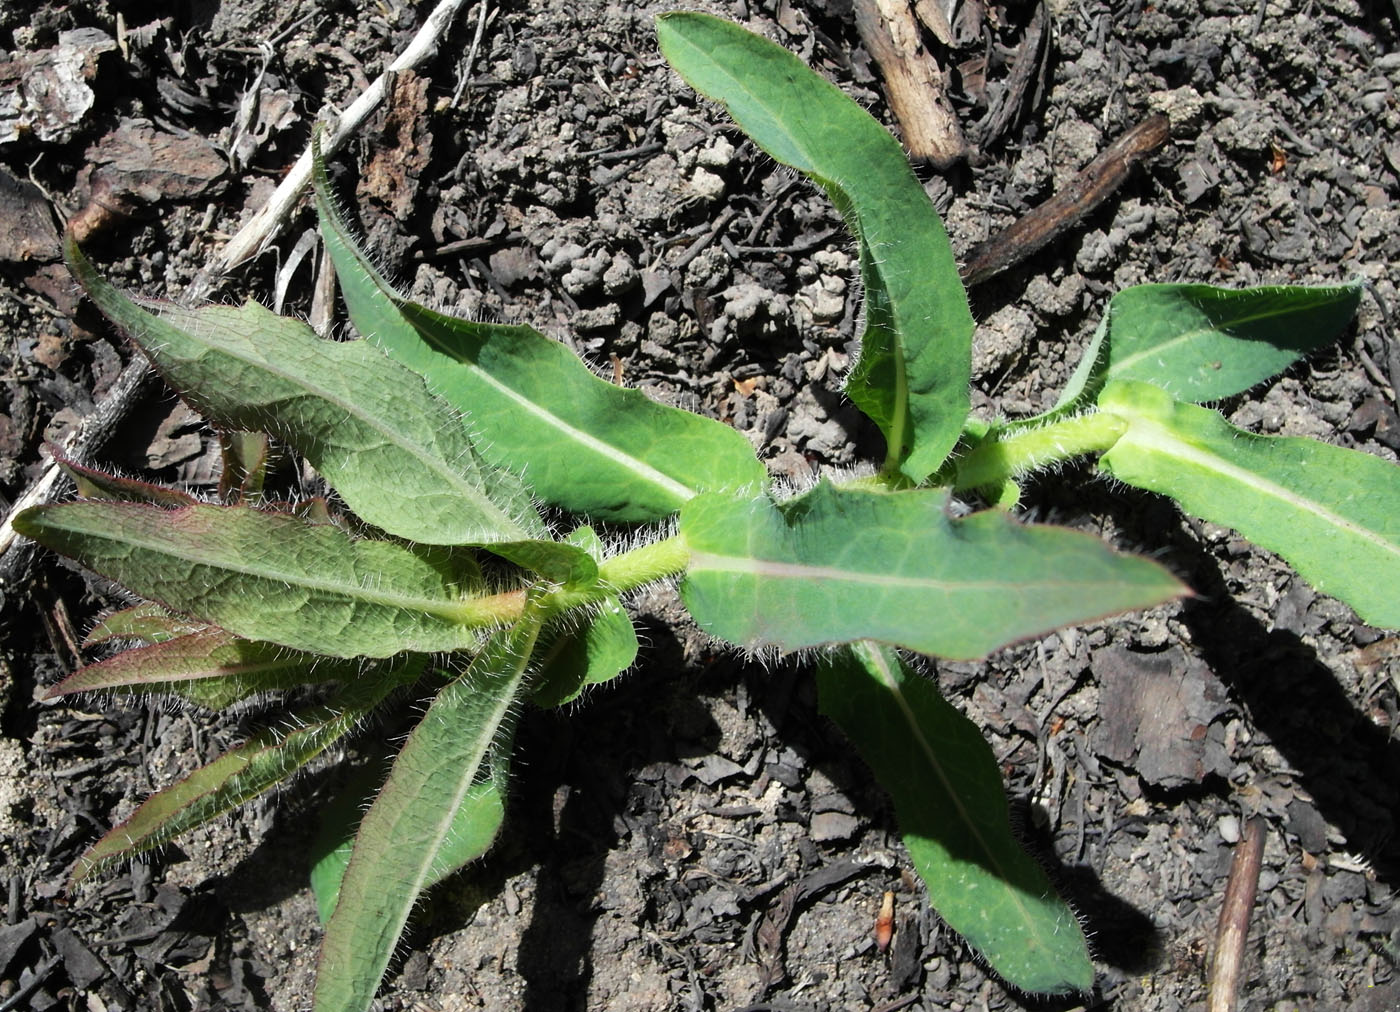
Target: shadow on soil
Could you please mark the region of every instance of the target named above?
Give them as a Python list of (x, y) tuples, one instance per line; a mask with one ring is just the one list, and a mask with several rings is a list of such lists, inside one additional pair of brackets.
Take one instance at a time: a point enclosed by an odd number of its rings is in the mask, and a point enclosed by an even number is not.
[[(722, 655), (710, 669), (686, 668), (683, 650), (668, 628), (657, 624), (640, 629), (648, 644), (640, 668), (615, 685), (596, 691), (578, 711), (529, 711), (517, 732), (512, 791), (505, 829), (490, 857), (462, 871), (428, 896), (399, 952), (416, 952), (435, 936), (462, 928), (481, 905), (501, 895), (510, 879), (534, 869), (534, 898), (514, 965), (524, 984), (522, 1012), (568, 1012), (587, 1008), (598, 919), (606, 906), (599, 893), (608, 887), (607, 862), (624, 832), (646, 838), (648, 854), (659, 857), (671, 836), (669, 784), (648, 778), (647, 767), (710, 754), (720, 738), (704, 700), (746, 680), (750, 699), (776, 732), (772, 744), (793, 749), (805, 767), (818, 769), (853, 802), (862, 820), (895, 836), (895, 818), (888, 800), (837, 730), (816, 712), (814, 683), (800, 666), (786, 662), (764, 670)], [(1099, 961), (1131, 974), (1149, 970), (1160, 941), (1149, 917), (1106, 890), (1090, 869), (1057, 864), (1049, 839), (1023, 840), (1081, 916)], [(285, 875), (289, 837), (305, 841), (307, 820), (282, 813), (277, 831), (222, 884), (239, 894), (230, 905), (236, 910), (276, 901), (305, 883), (304, 873)], [(1074, 1007), (1083, 999), (1039, 1000), (1007, 994), (1022, 1008), (1051, 1012)], [(761, 916), (775, 898), (769, 894), (742, 904), (744, 925)], [(808, 873), (826, 861), (819, 845), (802, 839), (803, 864)], [(391, 974), (415, 972), (412, 963), (391, 968)], [(315, 779), (302, 797), (318, 792)], [(652, 904), (666, 901), (659, 894), (647, 897)], [(754, 728), (759, 738), (774, 731)]]
[[(1395, 835), (1395, 785), (1400, 779), (1400, 744), (1374, 723), (1344, 691), (1332, 670), (1298, 632), (1278, 627), (1270, 630), (1232, 595), (1219, 563), (1167, 500), (1121, 488), (1092, 504), (1110, 513), (1141, 546), (1171, 544), (1160, 560), (1185, 579), (1198, 596), (1183, 603), (1181, 616), (1200, 655), (1247, 712), (1248, 721), (1277, 748), (1322, 817), (1345, 835), (1348, 849), (1365, 855), (1380, 880), (1393, 887), (1400, 884), (1400, 838)], [(1290, 624), (1304, 624), (1314, 593), (1297, 577), (1300, 603)]]
[(1230, 596), (1215, 561), (1202, 553), (1195, 561), (1193, 585), (1202, 596), (1184, 605), (1183, 617), (1197, 646), (1216, 674), (1247, 709), (1253, 725), (1264, 732), (1296, 773), (1321, 815), (1345, 835), (1348, 848), (1366, 855), (1380, 880), (1392, 886), (1400, 885), (1400, 841), (1394, 834), (1395, 785), (1400, 779), (1400, 745), (1365, 715), (1343, 691), (1332, 671), (1296, 633), (1280, 629), (1269, 630)]

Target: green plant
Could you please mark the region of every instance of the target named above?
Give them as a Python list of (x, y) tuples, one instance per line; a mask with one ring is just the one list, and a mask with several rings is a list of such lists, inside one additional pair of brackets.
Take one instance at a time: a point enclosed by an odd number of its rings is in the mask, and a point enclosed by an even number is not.
[[(1238, 528), (1376, 625), (1400, 626), (1400, 530), (1394, 524), (1400, 469), (1375, 457), (1307, 440), (1251, 436), (1199, 404), (1244, 392), (1337, 335), (1355, 312), (1359, 287), (1224, 289), (1186, 285), (1141, 286), (1118, 293), (1056, 408), (1033, 419), (982, 422), (969, 417), (971, 314), (942, 225), (892, 137), (850, 100), (780, 48), (708, 15), (672, 14), (659, 21), (663, 54), (696, 90), (720, 102), (759, 147), (822, 186), (855, 235), (867, 304), (861, 354), (846, 390), (886, 436), (885, 461), (871, 476), (779, 497), (746, 440), (727, 427), (599, 380), (568, 350), (530, 328), (461, 322), (398, 295), (352, 240), (316, 158), (316, 205), (352, 323), (369, 340), (333, 343), (254, 304), (196, 309), (133, 302), (102, 279), (70, 239), (68, 263), (97, 306), (136, 341), (166, 379), (226, 434), (225, 505), (69, 464), (83, 500), (27, 510), (17, 528), (153, 601), (106, 618), (88, 641), (135, 640), (141, 645), (78, 671), (49, 694), (113, 688), (168, 693), (214, 709), (268, 691), (324, 682), (321, 700), (152, 798), (82, 858), (77, 878), (162, 843), (292, 776), (381, 707), (429, 692), (432, 698), (361, 819), (317, 861), (312, 880), (327, 925), (316, 990), (318, 1011), (368, 1007), (418, 894), (488, 849), (503, 820), (514, 720), (522, 700), (556, 706), (631, 666), (638, 644), (621, 598), (646, 583), (679, 577), (682, 598), (702, 630), (746, 649), (824, 648), (816, 665), (820, 706), (853, 740), (893, 799), (907, 848), (937, 910), (1014, 986), (1041, 993), (1089, 989), (1094, 973), (1077, 920), (1012, 834), (999, 770), (981, 734), (898, 651), (967, 659), (1063, 625), (1167, 601), (1185, 590), (1167, 571), (1074, 531), (1018, 522), (1010, 513), (1023, 474), (1090, 453), (1113, 479), (1172, 496), (1194, 514)], [(261, 491), (266, 432), (305, 455), (339, 499), (272, 503)], [(555, 538), (536, 510), (538, 500), (584, 518), (643, 526), (629, 549), (610, 553), (588, 525)], [(949, 497), (976, 491), (1001, 506), (954, 518)]]

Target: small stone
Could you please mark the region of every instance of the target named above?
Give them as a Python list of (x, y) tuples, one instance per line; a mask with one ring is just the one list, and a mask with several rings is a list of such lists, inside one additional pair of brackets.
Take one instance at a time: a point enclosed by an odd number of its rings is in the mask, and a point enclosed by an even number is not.
[(1085, 288), (1085, 282), (1082, 276), (1070, 273), (1058, 286), (1045, 276), (1038, 276), (1032, 279), (1027, 287), (1026, 300), (1036, 311), (1042, 314), (1059, 316), (1068, 315), (1079, 307), (1080, 300)]
[(1199, 125), (1206, 106), (1205, 100), (1194, 87), (1185, 86), (1172, 90), (1155, 91), (1148, 96), (1148, 107), (1153, 111), (1167, 114), (1173, 132), (1194, 132)]
[(604, 272), (609, 268), (611, 260), (606, 251), (600, 249), (591, 255), (578, 257), (571, 262), (569, 269), (561, 279), (561, 285), (568, 294), (574, 297), (579, 297), (601, 285)]
[(571, 321), (575, 329), (581, 332), (592, 332), (616, 327), (619, 320), (620, 311), (617, 303), (608, 303), (602, 306), (581, 310), (572, 317)]
[(735, 149), (732, 143), (724, 136), (720, 135), (700, 152), (697, 159), (699, 165), (709, 168), (723, 168), (728, 166), (733, 160)]
[(725, 190), (725, 182), (721, 177), (706, 169), (697, 167), (692, 176), (689, 183), (691, 191), (702, 201), (708, 203), (717, 199), (723, 195)]
[(53, 333), (45, 333), (40, 335), (34, 348), (33, 355), (34, 360), (48, 368), (56, 371), (68, 357), (66, 343), (61, 335)]
[(972, 374), (975, 379), (993, 374), (1012, 364), (1027, 348), (1035, 333), (1035, 326), (1029, 315), (1017, 306), (1009, 305), (999, 310), (978, 327), (974, 335), (972, 355)]
[(721, 781), (744, 773), (744, 768), (726, 757), (714, 753), (684, 763), (698, 779), (707, 786), (712, 786)]
[(624, 293), (634, 287), (638, 281), (638, 273), (635, 266), (625, 253), (619, 253), (614, 256), (610, 265), (603, 275), (604, 288), (607, 294), (614, 296)]
[(1220, 817), (1217, 823), (1217, 830), (1225, 843), (1232, 845), (1238, 843), (1241, 838), (1241, 830), (1239, 818), (1231, 813)]
[(1324, 853), (1327, 849), (1327, 825), (1325, 820), (1312, 804), (1300, 798), (1296, 798), (1287, 806), (1287, 829), (1298, 837), (1299, 844), (1303, 850), (1315, 854)]
[(1116, 252), (1108, 235), (1101, 230), (1093, 230), (1083, 237), (1075, 262), (1077, 269), (1086, 274), (1098, 274), (1106, 268)]

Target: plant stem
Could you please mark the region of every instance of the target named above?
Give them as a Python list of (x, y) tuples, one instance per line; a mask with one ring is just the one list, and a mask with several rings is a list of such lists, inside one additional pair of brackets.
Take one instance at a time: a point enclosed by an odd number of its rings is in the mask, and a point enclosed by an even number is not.
[(526, 590), (514, 590), (481, 597), (467, 598), (455, 604), (451, 619), (468, 628), (490, 628), (512, 624), (522, 616), (526, 597)]
[(1216, 949), (1211, 963), (1207, 1007), (1208, 1012), (1234, 1012), (1240, 987), (1243, 981), (1249, 923), (1256, 897), (1265, 841), (1265, 826), (1262, 817), (1256, 816), (1248, 820), (1243, 838), (1234, 852), (1216, 933)]
[(1082, 455), (1109, 450), (1127, 428), (1127, 423), (1117, 415), (1104, 412), (1095, 412), (1068, 418), (1039, 428), (1026, 430), (1001, 438), (994, 436), (979, 445), (957, 463), (953, 484), (958, 491), (999, 485), (1019, 475)]
[(623, 593), (653, 582), (683, 573), (689, 562), (690, 554), (678, 534), (658, 541), (648, 543), (608, 559), (599, 566), (599, 583), (581, 590), (558, 588), (548, 596), (547, 601), (551, 614), (559, 614), (574, 608), (597, 604), (614, 594)]
[(607, 560), (600, 567), (600, 580), (616, 592), (628, 591), (652, 582), (683, 573), (690, 561), (690, 552), (677, 534), (668, 538), (643, 545)]
[[(580, 589), (558, 587), (544, 595), (542, 606), (550, 617), (581, 607), (598, 604), (614, 594), (627, 592), (649, 583), (683, 573), (689, 561), (689, 552), (677, 534), (659, 541), (648, 543), (608, 559), (599, 566), (599, 583)], [(467, 627), (491, 627), (514, 623), (522, 615), (526, 599), (526, 590), (515, 590), (462, 601), (458, 607), (457, 620)]]

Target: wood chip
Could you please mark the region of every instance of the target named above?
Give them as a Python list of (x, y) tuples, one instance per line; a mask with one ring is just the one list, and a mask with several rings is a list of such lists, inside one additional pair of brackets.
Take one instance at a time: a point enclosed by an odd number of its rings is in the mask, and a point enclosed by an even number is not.
[(1093, 740), (1095, 751), (1105, 758), (1135, 769), (1145, 782), (1167, 789), (1201, 782), (1209, 774), (1228, 774), (1231, 765), (1223, 743), (1223, 718), (1229, 710), (1226, 690), (1204, 663), (1177, 648), (1146, 655), (1116, 646), (1096, 651), (1091, 667), (1100, 685), (1099, 722)]
[(930, 162), (941, 170), (966, 157), (969, 147), (948, 96), (946, 75), (932, 54), (922, 44), (919, 25), (905, 0), (855, 0), (854, 7), (857, 28), (864, 44), (881, 68), (891, 108), (898, 119), (904, 136), (904, 143), (912, 158)]
[(164, 200), (185, 201), (207, 193), (225, 173), (228, 166), (223, 156), (208, 142), (193, 134), (178, 135), (162, 131), (147, 121), (126, 119), (85, 153), (89, 166), (79, 175), (78, 190), (88, 192), (88, 203), (70, 219), (69, 227), (80, 244), (136, 212), (141, 206)]
[(38, 261), (43, 262), (57, 260), (61, 254), (59, 236), (46, 200), (40, 190), (32, 183), (18, 179), (0, 166), (0, 260), (14, 262)]

